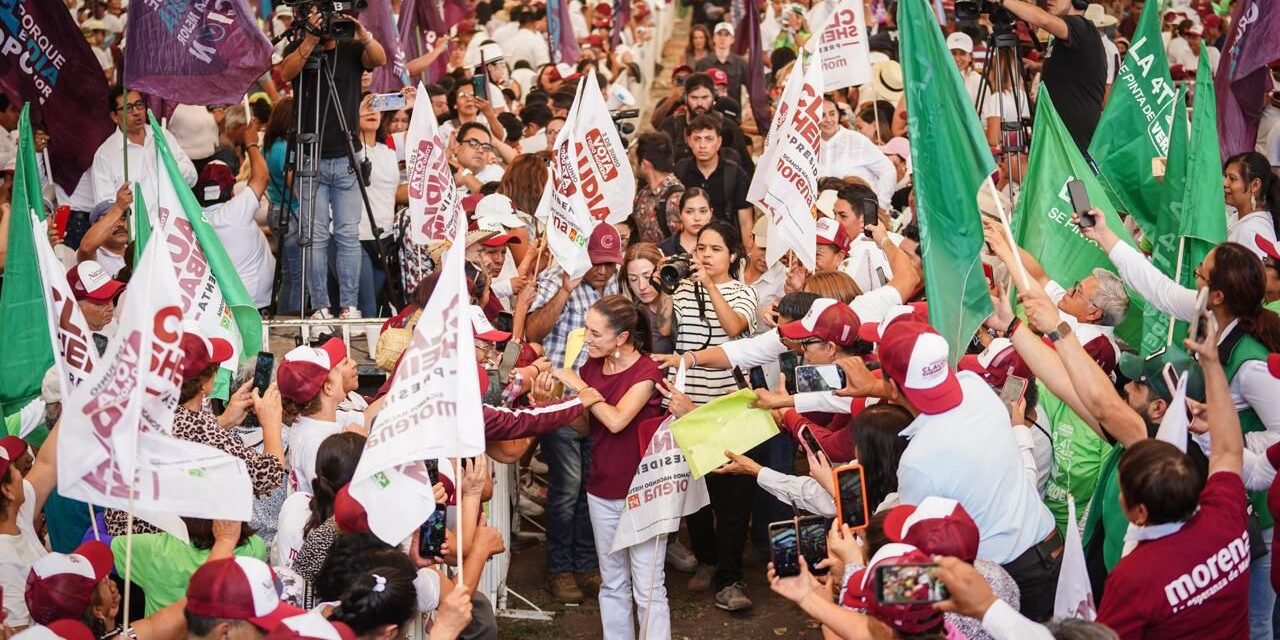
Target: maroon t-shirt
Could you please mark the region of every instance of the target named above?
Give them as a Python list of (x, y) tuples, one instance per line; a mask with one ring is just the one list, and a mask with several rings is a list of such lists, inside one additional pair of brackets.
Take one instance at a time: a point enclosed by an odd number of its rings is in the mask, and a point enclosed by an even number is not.
[(1217, 472), (1210, 476), (1200, 496), (1200, 508), (1179, 532), (1159, 539), (1141, 542), (1130, 554), (1119, 561), (1108, 578), (1097, 621), (1112, 627), (1122, 639), (1180, 640), (1244, 639), (1249, 637), (1248, 606), (1250, 547), (1246, 524), (1246, 496), (1241, 477), (1235, 473)]
[[(587, 492), (601, 498), (621, 500), (625, 498), (642, 456), (643, 450), (634, 431), (641, 422), (662, 414), (661, 397), (655, 390), (645, 405), (624, 429), (613, 434), (588, 411), (588, 422), (592, 439), (592, 456), (587, 481)], [(589, 358), (578, 372), (583, 381), (598, 391), (606, 403), (616, 406), (634, 385), (647, 381), (655, 383), (665, 377), (652, 359), (642, 355), (630, 368), (614, 374), (605, 374), (603, 370), (604, 359)]]

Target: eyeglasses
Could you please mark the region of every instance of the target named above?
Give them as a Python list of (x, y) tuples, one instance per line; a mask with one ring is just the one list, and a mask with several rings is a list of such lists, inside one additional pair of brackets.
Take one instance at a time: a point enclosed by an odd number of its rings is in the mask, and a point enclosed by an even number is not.
[(810, 346), (825, 343), (826, 341), (821, 339), (815, 338), (799, 340), (798, 343), (802, 349), (806, 349)]
[(455, 95), (457, 99), (474, 99), (476, 94), (472, 93), (459, 93)]
[(137, 101), (125, 104), (124, 107), (127, 111), (145, 110), (146, 106), (145, 101)]
[(472, 138), (461, 141), (476, 150), (481, 150), (485, 152), (491, 152), (493, 148), (491, 144), (482, 142), (475, 138)]
[(1077, 280), (1077, 283), (1070, 288), (1067, 292), (1068, 295), (1074, 297), (1079, 297), (1084, 298), (1087, 303), (1091, 306), (1096, 307), (1092, 299), (1085, 296), (1081, 282)]
[(1203, 270), (1202, 272), (1201, 266), (1197, 266), (1193, 271), (1193, 277), (1198, 280), (1201, 280), (1207, 282), (1208, 280), (1207, 275)]
[(479, 354), (487, 358), (492, 353), (496, 352), (496, 345), (489, 342), (477, 340), (475, 343), (475, 351)]

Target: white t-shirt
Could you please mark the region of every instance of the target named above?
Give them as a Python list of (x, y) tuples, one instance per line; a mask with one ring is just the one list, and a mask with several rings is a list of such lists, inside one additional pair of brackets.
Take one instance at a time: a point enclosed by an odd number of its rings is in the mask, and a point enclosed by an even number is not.
[(298, 490), (289, 495), (282, 504), (278, 517), (277, 530), (270, 549), (269, 561), (272, 566), (291, 566), (302, 546), (305, 539), (304, 532), (305, 525), (311, 515), (310, 506), (312, 495), (309, 491)]
[[(366, 147), (364, 151), (371, 162), (370, 183), (367, 189), (371, 210), (375, 219), (385, 235), (394, 232), (395, 197), (400, 181), (400, 173), (396, 157), (396, 152), (381, 142), (370, 148)], [(368, 216), (362, 211), (359, 218), (359, 239), (363, 241), (374, 239)]]
[(246, 188), (227, 201), (204, 208), (204, 215), (213, 228), (242, 280), (255, 305), (260, 308), (270, 304), (275, 271), (275, 260), (265, 235), (256, 222), (255, 215), (259, 208), (260, 199), (252, 189)]
[(891, 308), (904, 304), (901, 295), (896, 288), (889, 286), (884, 286), (856, 297), (849, 305), (857, 314), (860, 321), (864, 323), (882, 321)]
[(27, 578), (32, 565), (48, 553), (34, 532), (33, 515), (35, 496), (33, 485), (23, 480), (24, 502), (17, 515), (18, 535), (0, 535), (0, 588), (3, 592), (4, 624), (14, 628), (32, 624), (25, 601)]
[(124, 255), (114, 253), (100, 246), (96, 251), (94, 259), (102, 266), (107, 275), (113, 278), (126, 266), (126, 261)]
[(291, 428), (289, 435), (289, 446), (285, 453), (289, 471), (289, 491), (309, 491), (315, 478), (316, 460), (318, 449), (322, 442), (331, 435), (341, 432), (342, 428), (337, 422), (322, 421), (303, 416), (299, 416)]
[(549, 54), (546, 37), (532, 30), (520, 28), (512, 35), (502, 45), (507, 58), (513, 63), (522, 60), (528, 61), (533, 68), (537, 69), (550, 62)]
[(96, 46), (91, 48), (96, 58), (103, 70), (114, 68), (114, 61), (110, 53)]
[(1253, 251), (1260, 259), (1265, 258), (1266, 254), (1257, 244), (1255, 238), (1260, 235), (1274, 243), (1276, 239), (1273, 223), (1272, 214), (1265, 211), (1256, 211), (1241, 218), (1237, 218), (1235, 211), (1228, 211), (1228, 241), (1241, 244)]
[(984, 97), (981, 112), (981, 116), (984, 126), (986, 119), (993, 117), (1000, 118), (1002, 122), (1020, 122), (1023, 117), (1030, 117), (1031, 112), (1026, 104), (1025, 95), (1019, 93), (1017, 97), (1010, 90), (999, 93), (991, 93)]

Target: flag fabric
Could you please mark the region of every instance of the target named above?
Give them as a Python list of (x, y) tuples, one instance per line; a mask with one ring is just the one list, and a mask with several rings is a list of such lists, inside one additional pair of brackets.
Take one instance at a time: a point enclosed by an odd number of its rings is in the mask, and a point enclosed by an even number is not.
[(1053, 618), (1075, 618), (1087, 621), (1094, 621), (1097, 616), (1097, 611), (1087, 567), (1080, 531), (1076, 517), (1075, 502), (1073, 496), (1068, 496), (1068, 517), (1060, 572), (1055, 597)]
[(569, 6), (569, 0), (547, 0), (546, 6), (547, 32), (551, 64), (558, 64), (563, 63), (575, 66), (581, 53), (572, 27)]
[[(760, 31), (759, 7), (755, 1), (746, 2), (745, 12), (735, 27), (735, 33), (740, 35), (735, 39), (734, 53), (747, 59), (747, 75), (745, 79), (745, 85), (753, 118), (761, 135), (767, 135), (770, 123), (770, 115), (771, 111), (768, 87), (765, 80), (764, 70), (767, 60), (767, 55)], [(739, 95), (732, 98), (739, 99)]]
[(151, 236), (151, 227), (150, 212), (147, 206), (139, 183), (135, 182), (133, 186), (134, 206), (130, 217), (131, 231), (134, 247), (134, 264), (140, 264), (142, 254)]
[(752, 407), (757, 395), (750, 389), (742, 390), (714, 399), (671, 423), (670, 431), (688, 463), (694, 479), (699, 479), (728, 461), (723, 452), (727, 450), (742, 454), (777, 434), (778, 428), (768, 411)]
[[(440, 33), (430, 29), (427, 15), (433, 3), (428, 0), (402, 0), (398, 21), (399, 46), (406, 56), (406, 73), (407, 71), (407, 62), (431, 51)], [(432, 83), (447, 73), (447, 54), (442, 54), (418, 77), (410, 80)], [(442, 18), (437, 22), (443, 22)]]
[(71, 291), (63, 264), (57, 257), (45, 234), (45, 223), (32, 212), (29, 216), (44, 294), (45, 312), (54, 357), (53, 362), (59, 373), (61, 397), (65, 397), (93, 372), (99, 359), (98, 352), (84, 316)]
[(1187, 398), (1188, 374), (1184, 371), (1180, 376), (1167, 410), (1157, 431), (1155, 438), (1173, 445), (1185, 454), (1186, 450), (1190, 423), (1186, 409), (1187, 405)]
[(925, 0), (902, 0), (897, 7), (906, 102), (913, 106), (907, 113), (921, 241), (920, 254), (927, 257), (924, 266), (930, 323), (948, 340), (951, 363), (955, 365), (992, 308), (979, 254), (985, 242), (977, 202), (977, 192), (983, 182), (995, 169), (987, 142), (938, 25)]
[(613, 17), (611, 21), (610, 34), (610, 48), (616, 50), (617, 46), (623, 42), (622, 34), (625, 28), (631, 21), (630, 0), (613, 0), (612, 11)]
[(828, 16), (815, 37), (810, 37), (805, 48), (811, 53), (815, 53), (821, 58), (824, 78), (824, 93), (848, 87), (865, 84), (870, 81), (869, 47), (863, 5), (855, 0), (843, 0)]
[(385, 403), (371, 428), (366, 444), (350, 485), (350, 494), (365, 506), (371, 530), (382, 540), (395, 545), (402, 541), (428, 517), (434, 508), (432, 486), (422, 460), (470, 457), (485, 453), (484, 427), (465, 274), (465, 225), (455, 224), (453, 242), (445, 256), (440, 281), (422, 313), (433, 322), (419, 322), (396, 370)]
[[(616, 126), (611, 119), (594, 68), (579, 83), (577, 96), (553, 145), (551, 171), (561, 188), (580, 192), (592, 218), (610, 223), (622, 222), (630, 216), (634, 202), (636, 182), (627, 153)], [(546, 217), (540, 207), (538, 217)]]
[(409, 84), (406, 55), (401, 46), (389, 0), (370, 0), (368, 6), (359, 13), (359, 20), (383, 48), (386, 55), (386, 62), (374, 70), (370, 87), (372, 93), (385, 93), (396, 92)]
[(185, 104), (202, 105), (239, 103), (250, 88), (271, 66), (272, 47), (262, 30), (258, 28), (251, 10), (245, 0), (178, 3), (145, 0), (131, 6), (126, 32), (129, 45), (125, 50), (124, 84), (133, 90)]
[[(419, 246), (447, 240), (454, 237), (456, 229), (451, 228), (463, 220), (458, 214), (460, 201), (447, 158), (448, 142), (439, 127), (432, 108), (420, 108), (413, 111), (405, 139), (406, 169), (409, 201), (408, 206), (409, 229), (405, 241)], [(424, 84), (418, 83), (417, 98), (426, 101), (428, 95)]]
[(682, 517), (695, 513), (709, 504), (710, 500), (705, 479), (694, 479), (688, 464), (671, 434), (670, 425), (675, 418), (667, 417), (649, 441), (625, 498), (625, 509), (619, 518), (612, 543), (611, 553), (645, 542), (657, 536), (678, 531)]
[(748, 191), (749, 200), (763, 211), (769, 220), (769, 241), (766, 254), (767, 264), (774, 265), (789, 252), (793, 252), (810, 272), (816, 269), (816, 224), (811, 210), (816, 199), (820, 140), (818, 127), (823, 111), (823, 64), (817, 55), (808, 54), (801, 66), (795, 66), (784, 91), (784, 101), (780, 101), (765, 149)]
[(30, 121), (30, 104), (24, 106), (19, 119), (19, 137), (9, 219), (8, 251), (5, 268), (3, 286), (0, 290), (0, 353), (5, 354), (0, 360), (0, 408), (4, 416), (15, 414), (30, 400), (38, 395), (45, 371), (53, 364), (53, 353), (49, 337), (43, 288), (35, 245), (35, 234), (27, 216), (32, 215), (42, 224), (45, 217)]
[(158, 160), (164, 169), (157, 172), (158, 200), (153, 204), (161, 243), (168, 248), (182, 295), (181, 300), (184, 317), (200, 326), (206, 337), (225, 337), (235, 349), (235, 356), (224, 363), (215, 379), (213, 398), (228, 398), (230, 378), (241, 361), (255, 355), (262, 343), (262, 323), (261, 318), (239, 275), (191, 190), (184, 180), (157, 120), (152, 116), (151, 124)]
[(1222, 50), (1215, 80), (1217, 112), (1222, 116), (1218, 126), (1222, 159), (1254, 149), (1270, 80), (1267, 65), (1280, 57), (1280, 4), (1272, 0), (1239, 0), (1229, 21), (1230, 29)]
[[(7, 0), (0, 12), (0, 83), (11, 99), (31, 104), (31, 123), (44, 128), (50, 136), (49, 151), (52, 158), (54, 180), (68, 193), (74, 192), (82, 175), (92, 164), (96, 149), (116, 130), (107, 99), (109, 89), (102, 68), (75, 20), (62, 3), (45, 0)], [(25, 227), (25, 219), (15, 215), (16, 223)], [(5, 391), (0, 391), (0, 398), (7, 397)]]
[(1163, 186), (1152, 171), (1157, 160), (1168, 156), (1170, 135), (1175, 111), (1176, 91), (1170, 79), (1169, 67), (1160, 30), (1160, 2), (1148, 2), (1144, 7), (1126, 56), (1118, 71), (1112, 90), (1089, 147), (1089, 153), (1114, 204), (1134, 218), (1147, 235), (1155, 233), (1164, 202)]

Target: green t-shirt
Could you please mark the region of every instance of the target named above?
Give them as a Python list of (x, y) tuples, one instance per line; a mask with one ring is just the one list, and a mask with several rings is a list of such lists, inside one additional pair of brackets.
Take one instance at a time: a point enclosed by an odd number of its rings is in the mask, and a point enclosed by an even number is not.
[(1085, 521), (1089, 513), (1089, 497), (1093, 495), (1102, 461), (1112, 447), (1094, 432), (1088, 425), (1063, 402), (1050, 393), (1047, 387), (1038, 382), (1039, 402), (1046, 415), (1053, 445), (1052, 469), (1045, 486), (1044, 502), (1054, 516), (1059, 534), (1065, 537), (1068, 494), (1074, 496), (1078, 507), (1077, 514), (1079, 523)]
[[(209, 550), (199, 550), (167, 533), (151, 534), (134, 534), (132, 546), (132, 571), (131, 580), (145, 591), (145, 615), (149, 616), (184, 597), (190, 577), (206, 560), (209, 554)], [(266, 562), (265, 542), (258, 535), (253, 535), (234, 551), (236, 556), (255, 558)], [(125, 575), (126, 536), (116, 536), (111, 544), (116, 561), (116, 571), (121, 576)]]

